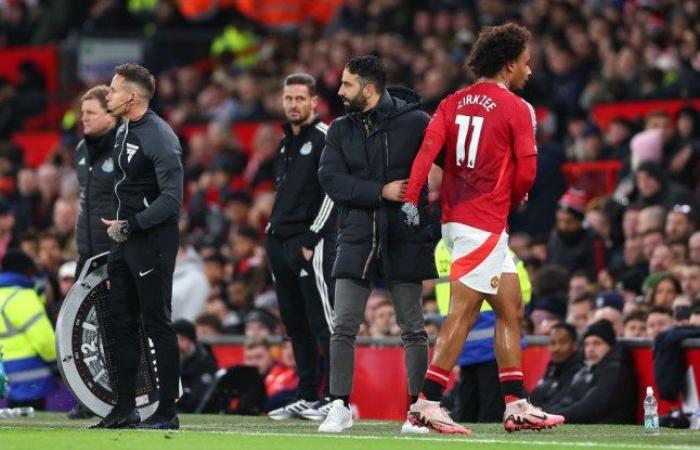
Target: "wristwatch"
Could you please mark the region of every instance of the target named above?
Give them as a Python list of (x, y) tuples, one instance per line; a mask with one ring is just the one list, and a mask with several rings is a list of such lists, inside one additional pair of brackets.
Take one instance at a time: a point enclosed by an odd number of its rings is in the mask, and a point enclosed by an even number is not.
[(128, 220), (124, 220), (120, 221), (120, 231), (123, 235), (128, 236), (130, 232), (130, 229)]

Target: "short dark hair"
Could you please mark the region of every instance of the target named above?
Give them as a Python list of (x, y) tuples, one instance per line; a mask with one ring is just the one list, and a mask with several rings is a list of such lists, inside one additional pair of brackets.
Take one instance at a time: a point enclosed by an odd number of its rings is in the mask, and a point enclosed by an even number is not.
[(99, 85), (91, 88), (82, 95), (81, 99), (81, 103), (85, 101), (90, 99), (94, 99), (98, 101), (103, 109), (103, 110), (107, 111), (108, 110), (106, 97), (109, 91), (109, 87), (105, 85)]
[(646, 322), (647, 316), (647, 315), (644, 311), (640, 310), (637, 310), (632, 312), (625, 316), (623, 321), (624, 325), (632, 321), (639, 321)]
[(667, 315), (671, 317), (672, 318), (674, 317), (673, 312), (670, 308), (661, 306), (653, 306), (649, 311), (647, 315), (647, 316), (656, 313)]
[(575, 327), (571, 324), (564, 322), (559, 322), (551, 327), (550, 332), (557, 329), (560, 329), (565, 331), (573, 341), (578, 341), (578, 335)]
[(220, 319), (216, 315), (205, 313), (196, 318), (195, 325), (209, 326), (216, 330), (217, 332), (221, 332), (222, 328), (222, 323)]
[(359, 76), (362, 86), (369, 84), (373, 84), (377, 89), (377, 91), (381, 94), (385, 88), (387, 79), (387, 70), (379, 57), (372, 55), (364, 55), (351, 58), (346, 64), (346, 67), (350, 73), (354, 74)]
[(137, 85), (143, 90), (143, 97), (150, 101), (153, 97), (155, 93), (155, 77), (144, 67), (135, 63), (127, 63), (115, 67), (115, 73), (121, 76), (128, 81)]
[(571, 302), (573, 304), (578, 304), (586, 302), (590, 304), (592, 308), (595, 308), (595, 304), (596, 294), (592, 292), (588, 291), (583, 291), (576, 296)]
[(303, 85), (307, 87), (310, 95), (315, 96), (317, 92), (316, 87), (316, 81), (314, 77), (308, 74), (304, 73), (294, 73), (287, 76), (284, 81), (284, 86), (295, 85)]
[(531, 35), (527, 29), (513, 23), (507, 23), (502, 25), (483, 28), (480, 33), (469, 58), (467, 64), (477, 78), (482, 77), (491, 77), (495, 75), (509, 62), (517, 59), (524, 50)]

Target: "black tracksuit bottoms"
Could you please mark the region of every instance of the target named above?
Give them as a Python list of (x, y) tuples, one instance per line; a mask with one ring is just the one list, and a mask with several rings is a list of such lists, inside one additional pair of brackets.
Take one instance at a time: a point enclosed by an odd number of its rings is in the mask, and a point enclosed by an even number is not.
[(175, 220), (144, 231), (133, 232), (126, 242), (114, 246), (110, 252), (108, 262), (108, 273), (110, 281), (110, 309), (114, 338), (114, 353), (117, 376), (117, 398), (120, 406), (133, 406), (135, 399), (137, 370), (140, 357), (140, 346), (137, 340), (138, 336), (139, 318), (142, 322), (146, 335), (150, 337), (154, 345), (157, 367), (156, 375), (160, 393), (160, 407), (172, 407), (178, 396), (179, 376), (179, 354), (177, 340), (171, 321), (171, 305), (173, 274), (179, 241), (178, 225)]
[(298, 399), (317, 401), (321, 379), (319, 361), (322, 365), (324, 396), (328, 395), (329, 383), (328, 379), (330, 358), (329, 345), (334, 320), (333, 307), (334, 284), (331, 276), (336, 250), (336, 242), (334, 233), (321, 239), (314, 249), (314, 256), (308, 261), (303, 258), (300, 241), (301, 236), (281, 239), (273, 234), (267, 234), (266, 248), (275, 282), (281, 318), (291, 342), (299, 376)]

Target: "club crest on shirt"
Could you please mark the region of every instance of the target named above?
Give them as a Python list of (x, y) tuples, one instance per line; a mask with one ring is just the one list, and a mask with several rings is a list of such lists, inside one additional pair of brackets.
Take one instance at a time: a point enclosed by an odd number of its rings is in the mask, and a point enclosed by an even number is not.
[(127, 159), (128, 164), (131, 160), (135, 153), (138, 151), (140, 147), (136, 145), (128, 143), (126, 143)]
[(497, 288), (499, 284), (499, 277), (497, 276), (495, 276), (491, 279), (490, 284), (492, 288)]
[(109, 173), (113, 171), (114, 169), (114, 163), (112, 158), (108, 158), (102, 163), (101, 168), (104, 172)]
[(312, 150), (312, 146), (311, 142), (307, 142), (301, 147), (300, 152), (300, 154), (303, 155), (308, 155), (310, 154)]

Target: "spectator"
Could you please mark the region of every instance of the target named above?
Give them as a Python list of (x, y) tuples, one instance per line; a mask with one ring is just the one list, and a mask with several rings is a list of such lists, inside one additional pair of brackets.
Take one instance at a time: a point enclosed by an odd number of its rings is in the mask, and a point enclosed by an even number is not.
[(180, 376), (183, 392), (177, 404), (178, 411), (188, 413), (194, 413), (200, 401), (213, 380), (213, 376), (217, 368), (216, 363), (212, 357), (197, 341), (195, 326), (187, 320), (181, 319), (173, 322), (173, 328), (177, 336), (180, 359)]
[(277, 329), (278, 321), (276, 317), (267, 311), (262, 309), (257, 309), (248, 313), (245, 319), (245, 335), (246, 339), (259, 340), (264, 340), (276, 333)]
[(399, 336), (401, 331), (396, 323), (396, 315), (392, 303), (388, 301), (378, 304), (374, 309), (373, 316), (369, 328), (370, 336), (379, 338), (386, 337)]
[(591, 282), (586, 273), (582, 271), (578, 271), (573, 273), (569, 281), (568, 299), (569, 303), (571, 303), (582, 294), (587, 291), (591, 290)]
[(621, 310), (614, 307), (608, 306), (603, 306), (595, 311), (592, 319), (591, 324), (604, 320), (611, 324), (616, 336), (621, 336), (624, 332), (624, 327)]
[(590, 322), (595, 308), (595, 298), (593, 294), (588, 292), (582, 292), (568, 307), (568, 311), (567, 322), (575, 327), (577, 333), (582, 334)]
[(654, 306), (659, 306), (667, 308), (671, 308), (674, 300), (682, 292), (680, 283), (673, 275), (665, 274), (658, 278), (653, 286), (650, 296), (650, 303)]
[(76, 279), (76, 275), (77, 265), (77, 261), (68, 261), (60, 266), (58, 273), (59, 289), (59, 297), (61, 301), (65, 298), (69, 291), (73, 286)]
[(271, 352), (269, 344), (261, 340), (246, 341), (244, 353), (244, 364), (257, 368), (259, 373), (264, 379), (265, 387), (268, 398), (266, 404), (266, 411), (276, 408), (288, 403), (295, 393), (298, 379), (293, 367), (288, 367), (276, 361)]
[(215, 337), (222, 335), (222, 324), (220, 319), (214, 314), (202, 314), (196, 319), (195, 323), (196, 335), (197, 339), (205, 339)]
[(647, 334), (646, 325), (647, 317), (646, 313), (638, 310), (626, 315), (623, 321), (624, 327), (624, 331), (622, 337), (627, 338), (646, 338)]
[(700, 265), (693, 264), (684, 267), (681, 271), (681, 280), (682, 292), (694, 301), (700, 297)]
[(673, 181), (669, 181), (663, 168), (657, 164), (652, 162), (641, 163), (635, 172), (635, 184), (636, 190), (631, 199), (645, 206), (657, 205), (669, 210), (675, 205), (695, 205), (690, 193), (687, 189)]
[(570, 271), (583, 270), (592, 280), (605, 265), (605, 255), (604, 244), (596, 232), (584, 226), (585, 202), (585, 192), (573, 189), (569, 189), (559, 201), (559, 208), (556, 214), (557, 219), (555, 229), (550, 238), (548, 245), (548, 263), (560, 265)]
[(54, 331), (43, 305), (34, 287), (37, 269), (31, 259), (19, 250), (10, 250), (2, 257), (2, 271), (0, 275), (0, 309), (3, 319), (0, 323), (0, 346), (2, 346), (9, 387), (8, 400), (9, 407), (30, 406), (38, 410), (45, 410), (47, 397), (55, 391), (55, 384), (50, 367), (55, 364), (56, 352)]
[(590, 325), (584, 336), (584, 360), (585, 366), (574, 375), (569, 389), (555, 402), (549, 408), (559, 414), (564, 415), (569, 423), (633, 423), (636, 410), (636, 385), (634, 374), (629, 356), (624, 348), (616, 344), (615, 331), (608, 320), (601, 320)]
[(681, 205), (677, 204), (670, 210), (666, 217), (665, 229), (666, 237), (670, 242), (683, 241), (687, 241), (696, 229), (697, 221), (694, 215), (695, 212), (689, 204)]
[(688, 241), (689, 257), (689, 264), (700, 265), (700, 231), (697, 232), (693, 233), (690, 237)]
[(673, 312), (670, 308), (661, 306), (655, 306), (648, 312), (646, 323), (647, 337), (654, 340), (659, 334), (664, 332), (674, 326)]
[(532, 403), (543, 408), (549, 408), (550, 404), (556, 403), (558, 399), (568, 391), (574, 376), (583, 366), (582, 356), (578, 350), (578, 338), (576, 329), (570, 324), (561, 323), (553, 326), (549, 333), (549, 345), (550, 361), (543, 377), (539, 382), (537, 386), (530, 394), (530, 399)]
[(9, 203), (0, 198), (0, 259), (11, 248), (17, 247), (18, 243), (15, 234), (15, 215), (11, 208)]
[(172, 313), (172, 320), (182, 319), (192, 322), (201, 314), (203, 310), (209, 295), (209, 284), (205, 275), (202, 260), (192, 246), (188, 244), (186, 238), (182, 238), (180, 242), (176, 259), (175, 268), (173, 276)]

